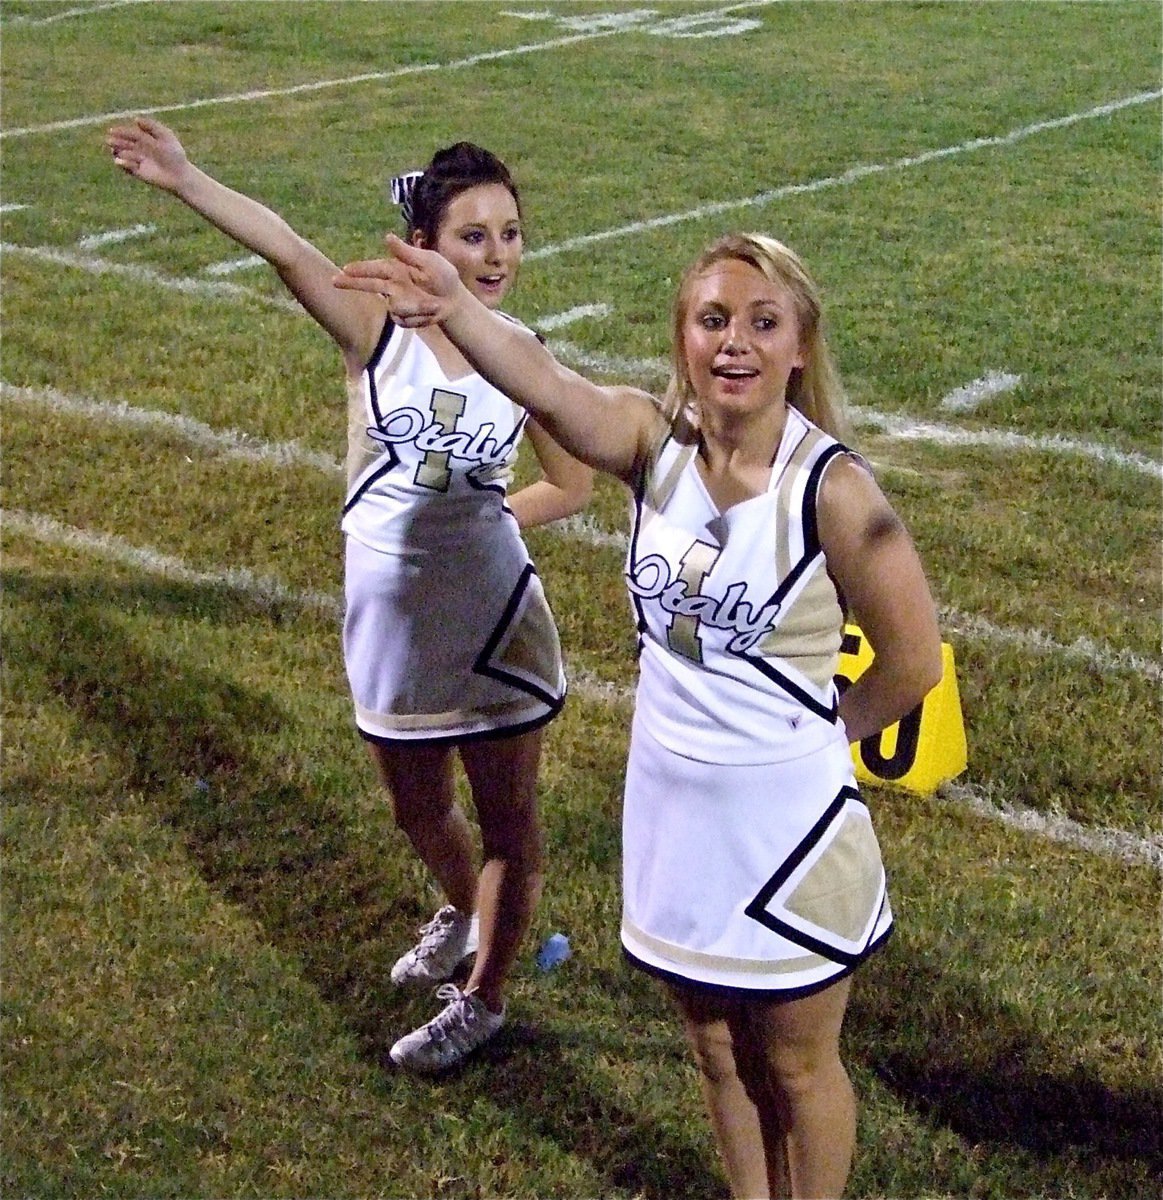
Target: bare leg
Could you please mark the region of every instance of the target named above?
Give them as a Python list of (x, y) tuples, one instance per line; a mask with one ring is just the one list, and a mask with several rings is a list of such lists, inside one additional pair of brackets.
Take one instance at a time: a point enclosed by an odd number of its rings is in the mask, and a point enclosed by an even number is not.
[(396, 822), (436, 880), (449, 902), (465, 914), (473, 912), (477, 889), (474, 845), (468, 820), (454, 797), (453, 751), (449, 747), (426, 744), (386, 746), (368, 742), (368, 747), (381, 781), (390, 793)]
[(790, 1002), (741, 996), (713, 997), (688, 989), (672, 987), (699, 1068), (702, 1090), (716, 1140), (735, 1200), (760, 1197), (834, 1200), (842, 1194), (850, 1169), (855, 1139), (855, 1098), (839, 1055), (839, 1037), (851, 981), (846, 979), (812, 996)]
[(460, 752), (472, 790), (482, 836), (483, 858), (477, 895), (480, 945), (465, 992), (475, 992), (491, 1011), (500, 1011), (504, 1002), (504, 986), (540, 898), (543, 881), (543, 845), (538, 813), (536, 786), (541, 744), (541, 730), (516, 736), (462, 744)]
[[(758, 1079), (748, 1078), (743, 1064), (749, 1061), (745, 1056), (736, 1057), (731, 1024), (737, 1024), (741, 1003), (673, 986), (669, 989), (681, 1015), (699, 1073), (701, 1092), (734, 1200), (761, 1200), (789, 1195), (785, 1187), (777, 1191), (770, 1188), (769, 1171), (759, 1110), (763, 1097), (754, 1097), (756, 1087), (766, 1087), (766, 1073), (760, 1070)], [(767, 1107), (770, 1111), (774, 1106), (769, 1094)]]
[(777, 1113), (760, 1113), (767, 1143), (783, 1142), (793, 1198), (836, 1198), (842, 1195), (849, 1173), (855, 1144), (856, 1107), (853, 1089), (839, 1056), (839, 1038), (851, 983), (847, 978), (811, 996), (787, 1002), (758, 1001), (748, 1005), (747, 1032), (757, 1060), (766, 1064)]

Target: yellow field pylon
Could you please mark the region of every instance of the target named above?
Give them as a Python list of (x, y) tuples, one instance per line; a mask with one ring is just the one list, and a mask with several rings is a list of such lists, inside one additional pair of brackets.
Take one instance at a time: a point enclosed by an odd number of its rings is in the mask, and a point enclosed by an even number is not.
[[(884, 783), (926, 795), (932, 793), (943, 783), (959, 775), (967, 767), (967, 742), (956, 677), (953, 650), (950, 644), (942, 643), (943, 670), (941, 680), (914, 710), (879, 734), (864, 739), (851, 747), (857, 778), (863, 782)], [(842, 689), (855, 681), (872, 662), (874, 653), (862, 631), (856, 625), (846, 625), (844, 632), (837, 682)]]

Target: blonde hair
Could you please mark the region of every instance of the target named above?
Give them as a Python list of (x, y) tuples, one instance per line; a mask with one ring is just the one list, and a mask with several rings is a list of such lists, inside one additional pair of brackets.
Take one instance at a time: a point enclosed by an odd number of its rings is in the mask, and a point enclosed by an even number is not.
[(685, 271), (676, 294), (672, 312), (672, 373), (663, 402), (663, 410), (672, 423), (689, 407), (697, 408), (697, 397), (688, 371), (683, 335), (692, 283), (717, 262), (736, 259), (754, 267), (770, 281), (785, 288), (792, 295), (806, 366), (794, 369), (787, 385), (785, 400), (827, 433), (850, 445), (851, 428), (845, 411), (844, 390), (822, 328), (822, 313), (818, 289), (796, 253), (775, 238), (757, 233), (742, 234), (734, 233), (722, 236), (705, 249)]

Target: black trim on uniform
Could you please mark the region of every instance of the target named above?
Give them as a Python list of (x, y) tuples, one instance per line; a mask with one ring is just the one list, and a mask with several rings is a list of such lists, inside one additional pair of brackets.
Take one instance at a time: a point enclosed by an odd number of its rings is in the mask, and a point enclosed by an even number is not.
[[(378, 428), (381, 424), (382, 416), (380, 411), (375, 378), (375, 371), (398, 327), (387, 317), (376, 345), (362, 372), (367, 375), (369, 403)], [(345, 501), (341, 514), (346, 515), (372, 485), (384, 475), (394, 469), (401, 461), (395, 449), (391, 444), (383, 443), (389, 460), (369, 474)]]
[(805, 537), (805, 557), (814, 558), (822, 549), (819, 538), (817, 504), (819, 487), (823, 471), (832, 460), (839, 455), (849, 452), (841, 443), (835, 442), (820, 453), (808, 476), (802, 509), (802, 515)]
[(390, 472), (402, 462), (393, 445), (385, 444), (389, 460), (371, 472), (367, 476), (344, 503), (342, 513), (346, 514), (381, 477)]
[(770, 679), (810, 711), (836, 725), (838, 716), (838, 698), (834, 689), (831, 705), (827, 705), (822, 703), (765, 660), (755, 657), (744, 651), (727, 651), (748, 663), (761, 673)]
[(389, 747), (399, 747), (407, 745), (457, 745), (465, 743), (493, 740), (519, 736), (542, 727), (559, 715), (565, 703), (565, 693), (546, 712), (532, 719), (513, 725), (488, 729), (466, 734), (462, 733), (416, 737), (393, 737), (370, 733), (357, 725), (357, 732), (362, 739), (368, 742)]
[(789, 1001), (803, 998), (820, 992), (849, 976), (869, 957), (885, 943), (893, 932), (894, 926), (890, 925), (881, 936), (869, 945), (859, 960), (843, 966), (826, 979), (812, 984), (782, 988), (738, 986), (723, 985), (690, 978), (675, 971), (669, 971), (641, 960), (622, 944), (622, 954), (628, 964), (671, 985), (710, 997), (735, 1000), (742, 999), (768, 999), (776, 1001)]
[(809, 472), (800, 513), (804, 534), (804, 552), (762, 607), (773, 604), (781, 606), (783, 600), (804, 573), (822, 552), (818, 531), (817, 500), (818, 489), (823, 470), (836, 456), (848, 452), (841, 444), (836, 443), (823, 450)]
[[(636, 565), (638, 539), (641, 530), (647, 485), (645, 470), (636, 481), (633, 493), (633, 513), (626, 568), (623, 573), (628, 578)], [(641, 654), (645, 634), (648, 628), (648, 624), (641, 599), (632, 588), (628, 588), (630, 599), (636, 614), (637, 644), (638, 653)]]
[(392, 320), (390, 315), (385, 317), (385, 321), (375, 347), (366, 366), (373, 366), (378, 362), (398, 327)]
[(383, 356), (392, 338), (397, 327), (388, 316), (379, 338), (370, 358), (364, 367), (364, 372), (368, 375), (370, 403), (378, 426), (382, 415), (379, 409), (375, 381), (375, 370)]
[(847, 952), (802, 931), (773, 915), (766, 906), (799, 866), (850, 801), (860, 801), (860, 792), (855, 788), (845, 785), (812, 828), (769, 880), (743, 910), (746, 915), (794, 943), (842, 965), (854, 966), (868, 954), (871, 942), (857, 952)]
[[(801, 519), (804, 532), (805, 546), (803, 555), (792, 567), (762, 608), (775, 603), (778, 610), (787, 594), (822, 553), (818, 530), (817, 503), (818, 490), (823, 471), (836, 456), (850, 452), (838, 441), (823, 450), (809, 472), (801, 508)], [(728, 650), (726, 651), (747, 662), (782, 688), (812, 712), (835, 724), (838, 718), (838, 697), (834, 689), (830, 705), (822, 703), (765, 660), (755, 657), (748, 652)]]
[(537, 574), (532, 563), (526, 563), (505, 609), (473, 665), (473, 671), (487, 677), (509, 685), (534, 697), (549, 705), (559, 701), (555, 693), (539, 687), (499, 666), (492, 664), (489, 660), (513, 621), (531, 581)]

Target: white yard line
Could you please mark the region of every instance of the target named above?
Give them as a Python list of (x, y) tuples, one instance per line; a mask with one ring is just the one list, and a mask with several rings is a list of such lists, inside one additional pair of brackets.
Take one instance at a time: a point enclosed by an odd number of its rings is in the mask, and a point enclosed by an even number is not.
[(77, 243), (78, 248), (84, 251), (92, 251), (105, 246), (117, 244), (134, 239), (150, 235), (156, 232), (157, 227), (152, 224), (137, 224), (127, 228), (105, 231), (81, 237)]
[(903, 170), (979, 150), (1011, 145), (1040, 133), (1065, 128), (1081, 122), (1111, 115), (1121, 110), (1163, 98), (1163, 89), (1140, 93), (1081, 111), (1019, 127), (1001, 135), (978, 137), (956, 144), (884, 162), (859, 165), (837, 175), (784, 186), (750, 196), (716, 202), (685, 211), (667, 214), (567, 239), (559, 243), (528, 251), (524, 257), (528, 260), (542, 259), (595, 244), (749, 208), (763, 207), (781, 199), (849, 185), (872, 176)]
[[(599, 28), (588, 27), (579, 32), (539, 42), (485, 52), (450, 61), (412, 64), (387, 70), (271, 88), (197, 99), (169, 104), (92, 114), (43, 124), (0, 130), (0, 139), (22, 137), (104, 124), (137, 116), (176, 112), (226, 104), (253, 102), (428, 73), (459, 70), (485, 63), (531, 54), (630, 32), (641, 26), (620, 19), (615, 15), (606, 26)], [(10, 18), (3, 24), (40, 24), (132, 3), (143, 3), (149, 0), (107, 0), (106, 4), (97, 4), (56, 14), (47, 18)], [(742, 0), (698, 14), (705, 21), (738, 11), (766, 7), (781, 0)]]
[(155, 431), (163, 435), (180, 437), (192, 444), (227, 457), (280, 466), (305, 466), (328, 474), (341, 475), (344, 467), (338, 460), (302, 446), (296, 442), (266, 442), (242, 431), (230, 429), (219, 431), (202, 422), (184, 415), (133, 406), (123, 401), (113, 402), (66, 394), (55, 389), (19, 387), (0, 381), (0, 398), (17, 403), (63, 413), (86, 421), (101, 420)]
[[(223, 570), (198, 570), (174, 557), (114, 535), (94, 533), (65, 524), (47, 516), (14, 510), (1, 510), (0, 527), (41, 542), (94, 555), (136, 569), (192, 585), (222, 588), (241, 594), (262, 606), (287, 607), (316, 612), (338, 621), (342, 616), (344, 602), (341, 594), (298, 590), (271, 576), (261, 575), (240, 567)], [(1127, 831), (1106, 828), (1092, 829), (1060, 814), (1047, 814), (992, 798), (986, 789), (955, 781), (940, 788), (939, 794), (981, 817), (1000, 822), (1033, 835), (1133, 864), (1163, 869), (1163, 836), (1144, 837)], [(588, 702), (631, 706), (634, 689), (571, 667), (572, 691)]]
[(1163, 663), (1130, 651), (1114, 651), (1097, 643), (1088, 637), (1080, 637), (1071, 643), (1061, 643), (1042, 630), (1018, 629), (999, 626), (980, 616), (963, 612), (953, 607), (943, 606), (938, 611), (943, 631), (974, 640), (1010, 646), (1030, 654), (1059, 657), (1083, 662), (1105, 674), (1128, 672), (1156, 681), (1163, 681)]
[(1085, 826), (1060, 813), (1045, 813), (1012, 804), (1004, 799), (994, 799), (986, 789), (952, 780), (940, 788), (938, 794), (980, 815), (1042, 838), (1122, 860), (1131, 865), (1150, 865), (1163, 872), (1163, 835), (1142, 836), (1117, 829)]
[(88, 272), (95, 275), (111, 275), (185, 294), (228, 299), (232, 301), (249, 300), (263, 305), (303, 315), (302, 307), (290, 297), (282, 294), (270, 295), (230, 282), (171, 276), (139, 264), (128, 264), (111, 261), (98, 256), (81, 254), (49, 247), (29, 247), (5, 242), (0, 244), (0, 254), (13, 254)]
[(1021, 382), (1021, 376), (1006, 372), (990, 371), (986, 375), (967, 384), (954, 389), (943, 397), (938, 406), (944, 411), (954, 413), (963, 413), (976, 411), (985, 401), (993, 397), (1015, 389)]
[(849, 411), (854, 421), (862, 426), (875, 428), (890, 439), (908, 441), (923, 441), (956, 446), (979, 446), (997, 449), (1015, 449), (1089, 458), (1102, 463), (1163, 480), (1163, 462), (1136, 452), (1124, 451), (1103, 444), (1057, 435), (1026, 435), (1007, 430), (987, 429), (968, 429), (918, 421), (902, 415), (886, 413), (860, 406), (850, 406)]
[(601, 528), (590, 514), (582, 512), (555, 522), (549, 527), (563, 535), (596, 547), (611, 548), (624, 555), (629, 545), (629, 536), (623, 531), (608, 531)]
[(18, 15), (4, 18), (2, 23), (5, 28), (13, 26), (33, 27), (47, 25), (69, 19), (88, 16), (97, 13), (134, 4), (149, 3), (154, 0), (104, 0), (104, 1), (62, 11), (58, 11), (46, 16)]
[(412, 64), (391, 69), (279, 87), (202, 98), (176, 103), (113, 111), (0, 131), (0, 139), (19, 138), (105, 124), (138, 116), (180, 112), (221, 105), (252, 102), (426, 74), (456, 71), (486, 63), (542, 52), (624, 33), (623, 29), (616, 27), (549, 39), (545, 41), (484, 52), (449, 61)]
[(260, 256), (251, 254), (243, 257), (220, 261), (209, 265), (204, 268), (204, 274), (217, 277), (266, 265), (266, 260)]
[[(932, 442), (937, 444), (1023, 450), (1089, 458), (1104, 464), (1163, 479), (1163, 462), (1133, 451), (1124, 451), (1104, 444), (1058, 435), (1030, 435), (1007, 430), (963, 428), (927, 422), (858, 405), (849, 405), (849, 415), (856, 424), (874, 429), (891, 440)], [(671, 365), (665, 358), (647, 359), (623, 358), (586, 350), (568, 341), (552, 340), (548, 346), (561, 361), (584, 370), (627, 379), (643, 384), (666, 380)]]
[[(283, 466), (303, 466), (340, 478), (344, 469), (340, 461), (294, 442), (266, 442), (239, 430), (216, 430), (202, 422), (180, 414), (135, 407), (123, 401), (114, 402), (67, 394), (51, 388), (27, 388), (0, 381), (0, 398), (9, 402), (47, 409), (83, 419), (111, 421), (186, 439), (191, 444), (228, 457)], [(1052, 655), (1082, 661), (1104, 673), (1130, 672), (1153, 680), (1163, 680), (1163, 664), (1131, 651), (1114, 651), (1082, 636), (1071, 644), (1059, 642), (1040, 630), (1016, 629), (999, 626), (980, 616), (946, 606), (941, 611), (942, 626), (949, 632), (983, 642), (1007, 645), (1035, 655)], [(563, 536), (624, 554), (629, 542), (625, 531), (603, 531), (589, 514), (581, 514), (556, 523), (551, 528)]]
[(565, 340), (553, 339), (548, 342), (549, 349), (563, 362), (588, 371), (646, 382), (652, 380), (663, 381), (667, 378), (670, 368), (669, 361), (663, 358), (645, 359), (619, 356), (597, 351), (591, 351)]
[[(897, 160), (855, 168), (843, 174), (760, 194), (754, 197), (728, 201), (576, 238), (526, 254), (526, 258), (544, 257), (591, 243), (626, 236), (646, 229), (702, 217), (730, 209), (764, 203), (784, 195), (842, 185), (881, 172), (908, 167), (981, 148), (1011, 144), (1035, 134), (1103, 116), (1160, 98), (1163, 90), (1139, 94), (1073, 114), (1020, 127), (1003, 136), (980, 138)], [(925, 423), (860, 407), (853, 408), (853, 418), (860, 423), (878, 426), (887, 436), (903, 440), (924, 440), (947, 444), (1026, 449), (1083, 456), (1156, 477), (1163, 477), (1163, 464), (1144, 455), (1057, 435), (1039, 436), (992, 430), (966, 430)], [(32, 247), (3, 243), (0, 252), (24, 255), (97, 273), (109, 273), (191, 294), (253, 300), (266, 306), (301, 311), (289, 297), (273, 297), (235, 284), (168, 277), (149, 268), (130, 264), (115, 264), (46, 247)], [(665, 359), (640, 360), (587, 351), (567, 341), (556, 341), (551, 346), (563, 361), (606, 374), (664, 379), (669, 367)], [(619, 30), (604, 30), (589, 36), (605, 36)]]
[(68, 525), (46, 516), (17, 510), (0, 509), (0, 528), (33, 538), (43, 543), (95, 555), (117, 563), (184, 583), (221, 588), (240, 593), (263, 606), (278, 605), (319, 612), (340, 620), (343, 612), (343, 598), (335, 594), (294, 589), (271, 576), (259, 575), (246, 568), (204, 571), (191, 568), (181, 560), (148, 547), (140, 547), (117, 535), (98, 533)]
[(614, 311), (611, 305), (604, 303), (596, 303), (573, 307), (563, 312), (538, 318), (535, 324), (536, 328), (544, 334), (588, 318), (602, 319), (610, 315)]

